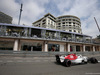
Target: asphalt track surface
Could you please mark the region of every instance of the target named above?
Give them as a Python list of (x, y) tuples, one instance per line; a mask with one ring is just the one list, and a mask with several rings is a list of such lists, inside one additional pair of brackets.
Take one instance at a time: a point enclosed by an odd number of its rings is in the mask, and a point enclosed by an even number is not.
[[(51, 58), (47, 59), (47, 58), (42, 59), (38, 59), (37, 57), (37, 59), (27, 58), (9, 58), (5, 57), (7, 58), (0, 58), (0, 75), (100, 75), (100, 63), (94, 64), (90, 64), (90, 63), (83, 65), (74, 65), (70, 67), (66, 67), (62, 65), (57, 63), (55, 60), (55, 58)], [(95, 58), (99, 59), (97, 60), (100, 60), (100, 56), (99, 56)]]

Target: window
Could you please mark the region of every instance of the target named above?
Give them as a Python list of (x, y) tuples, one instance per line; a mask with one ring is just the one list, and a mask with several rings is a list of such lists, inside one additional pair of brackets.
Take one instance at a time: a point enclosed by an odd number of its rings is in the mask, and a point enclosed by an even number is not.
[(43, 26), (45, 23), (42, 23)]
[(68, 23), (71, 24), (71, 22)]
[(63, 26), (65, 26), (64, 24)]
[(48, 23), (50, 23), (50, 20), (48, 20)]
[(69, 30), (69, 32), (72, 32), (72, 30)]
[(76, 32), (76, 30), (73, 31)]
[(64, 24), (65, 24), (65, 22), (61, 23)]
[(57, 26), (60, 27), (62, 26)]
[(65, 19), (61, 20), (64, 21), (65, 21)]
[(73, 24), (75, 24), (74, 21)]
[(72, 28), (70, 27), (69, 27), (70, 29)]
[(59, 26), (61, 23), (58, 23)]
[(75, 21), (75, 19), (72, 20)]
[(43, 22), (47, 21), (45, 20), (44, 18)]
[(61, 20), (58, 20), (58, 22), (61, 22)]
[(71, 26), (70, 24), (69, 26)]

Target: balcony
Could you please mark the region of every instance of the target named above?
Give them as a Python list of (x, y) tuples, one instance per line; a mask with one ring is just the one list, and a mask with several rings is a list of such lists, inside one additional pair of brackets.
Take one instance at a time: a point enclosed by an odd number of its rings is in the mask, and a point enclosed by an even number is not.
[(25, 34), (22, 35), (18, 33), (14, 32), (13, 34), (13, 32), (10, 34), (6, 33), (2, 32), (4, 33), (0, 33), (0, 37), (4, 37), (17, 38), (22, 38), (27, 39), (25, 38), (30, 39), (35, 39), (46, 40), (59, 41), (69, 42), (82, 43), (92, 43), (91, 40), (92, 39), (86, 39), (84, 40), (83, 38), (79, 39), (70, 37), (63, 37), (56, 35), (58, 36), (51, 35), (51, 36), (43, 34), (44, 35), (35, 34), (31, 35)]

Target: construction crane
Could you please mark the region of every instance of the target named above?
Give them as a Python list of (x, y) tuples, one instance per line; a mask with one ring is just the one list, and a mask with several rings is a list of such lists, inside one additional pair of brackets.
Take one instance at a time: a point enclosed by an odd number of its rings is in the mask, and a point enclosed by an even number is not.
[(94, 18), (94, 19), (98, 28), (98, 29), (100, 33), (100, 29), (99, 26), (95, 17)]

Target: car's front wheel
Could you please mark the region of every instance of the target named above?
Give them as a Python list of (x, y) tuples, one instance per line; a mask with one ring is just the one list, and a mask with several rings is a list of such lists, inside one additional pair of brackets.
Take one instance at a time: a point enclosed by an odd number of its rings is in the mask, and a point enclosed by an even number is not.
[(96, 58), (92, 57), (89, 59), (89, 62), (94, 63), (94, 64), (99, 62), (98, 61)]

